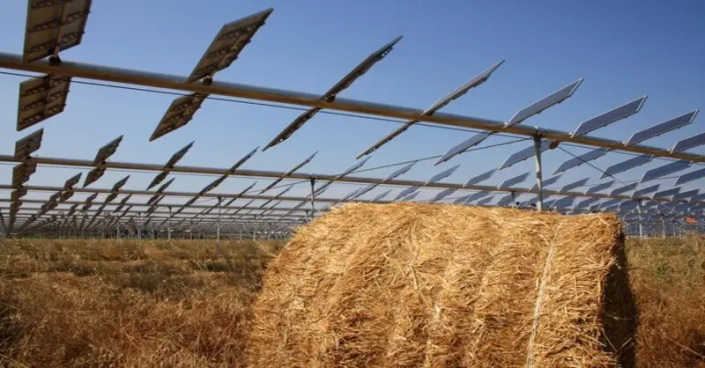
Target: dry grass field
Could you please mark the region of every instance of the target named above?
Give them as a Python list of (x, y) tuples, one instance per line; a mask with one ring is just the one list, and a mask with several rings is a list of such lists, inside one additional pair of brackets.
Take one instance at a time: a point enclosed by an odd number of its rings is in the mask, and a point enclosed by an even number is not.
[[(236, 367), (244, 365), (244, 339), (251, 316), (250, 306), (261, 286), (260, 276), (267, 263), (284, 244), (275, 242), (224, 242), (219, 250), (212, 241), (51, 240), (45, 239), (3, 240), (0, 249), (0, 366), (15, 367)], [(701, 238), (674, 239), (628, 240), (631, 279), (640, 307), (640, 329), (638, 343), (639, 365), (643, 367), (705, 367), (705, 243)]]

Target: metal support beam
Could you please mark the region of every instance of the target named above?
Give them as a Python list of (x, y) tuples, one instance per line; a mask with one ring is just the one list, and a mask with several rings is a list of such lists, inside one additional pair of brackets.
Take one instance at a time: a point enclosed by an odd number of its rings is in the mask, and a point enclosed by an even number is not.
[(543, 187), (542, 172), (541, 149), (541, 137), (536, 134), (533, 138), (535, 155), (536, 171), (537, 200), (537, 211), (543, 211)]
[(637, 200), (638, 220), (639, 237), (642, 238), (644, 237), (643, 218), (643, 205), (642, 200)]
[(213, 82), (209, 84), (197, 83), (188, 83), (188, 77), (139, 71), (78, 62), (63, 61), (58, 65), (51, 65), (48, 60), (41, 60), (30, 63), (23, 63), (22, 55), (0, 52), (0, 68), (67, 76), (112, 82), (201, 93), (304, 106), (393, 118), (407, 121), (411, 120), (434, 123), (442, 125), (476, 129), (532, 137), (538, 135), (557, 142), (571, 142), (577, 144), (669, 158), (699, 162), (705, 162), (705, 156), (690, 154), (641, 145), (624, 145), (623, 141), (619, 141), (587, 136), (572, 137), (571, 133), (522, 125), (505, 126), (503, 121), (492, 120), (444, 113), (435, 113), (431, 115), (423, 115), (424, 110), (398, 106), (386, 105), (364, 101), (338, 98), (331, 102), (320, 99), (319, 95), (314, 94), (225, 82)]
[(217, 204), (218, 208), (217, 224), (216, 233), (216, 237), (217, 245), (219, 248), (220, 244), (220, 240), (221, 220), (221, 204), (222, 198), (218, 196), (217, 200), (218, 200)]
[(316, 178), (311, 176), (310, 180), (310, 184), (311, 196), (310, 200), (311, 206), (311, 220), (312, 222), (315, 217), (315, 186)]
[(172, 224), (172, 206), (167, 206), (168, 208), (168, 240), (171, 240)]

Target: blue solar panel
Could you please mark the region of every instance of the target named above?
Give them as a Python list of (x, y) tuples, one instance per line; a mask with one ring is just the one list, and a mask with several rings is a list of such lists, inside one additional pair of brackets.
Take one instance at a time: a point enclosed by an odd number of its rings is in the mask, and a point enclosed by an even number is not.
[(691, 166), (692, 162), (685, 160), (681, 160), (677, 161), (674, 161), (650, 170), (644, 173), (641, 180), (642, 183), (659, 178), (680, 171), (687, 169)]
[(449, 160), (455, 156), (460, 154), (464, 152), (474, 146), (479, 144), (489, 137), (493, 133), (487, 132), (480, 132), (455, 146), (448, 150), (435, 164), (436, 165), (445, 162)]
[(471, 195), (468, 195), (460, 197), (453, 201), (454, 204), (465, 204), (468, 200), (470, 196)]
[(656, 184), (645, 188), (644, 188), (637, 190), (632, 194), (632, 198), (638, 198), (646, 196), (648, 194), (656, 192), (659, 188), (661, 184)]
[(592, 194), (597, 193), (603, 190), (610, 188), (615, 182), (614, 180), (607, 182), (593, 186), (588, 189), (586, 193), (588, 194)]
[(475, 76), (453, 91), (440, 99), (429, 107), (428, 109), (424, 111), (423, 115), (430, 115), (444, 107), (454, 100), (458, 99), (471, 89), (478, 86), (487, 81), (493, 72), (505, 62), (501, 60), (479, 74)]
[(598, 198), (592, 197), (594, 198), (589, 198), (582, 201), (578, 203), (575, 207), (576, 208), (584, 208), (589, 206), (601, 200)]
[(417, 196), (421, 193), (417, 191), (415, 192), (414, 192), (404, 198), (403, 197), (403, 201), (411, 201), (417, 197)]
[(554, 175), (555, 174), (566, 171), (574, 167), (576, 167), (588, 162), (594, 160), (603, 156), (609, 151), (603, 148), (597, 148), (599, 149), (594, 149), (581, 155), (572, 158), (562, 163), (557, 170), (554, 171)]
[(580, 79), (546, 97), (517, 112), (506, 124), (506, 126), (513, 126), (522, 122), (532, 116), (538, 114), (552, 106), (562, 102), (571, 96), (581, 83), (583, 79)]
[(610, 199), (612, 200), (608, 200), (602, 203), (600, 207), (604, 209), (617, 205), (623, 201), (620, 199)]
[(412, 186), (407, 188), (402, 191), (395, 197), (394, 201), (396, 201), (414, 192), (419, 188), (415, 186)]
[(638, 202), (634, 201), (624, 201), (619, 205), (619, 209), (623, 211), (629, 211), (634, 209), (638, 206)]
[(584, 178), (579, 180), (572, 183), (566, 185), (560, 189), (560, 192), (568, 192), (574, 189), (582, 187), (586, 185), (589, 180), (589, 178)]
[(554, 200), (546, 200), (548, 201), (544, 201), (543, 206), (545, 208), (550, 208), (553, 204), (556, 201)]
[(675, 185), (679, 185), (705, 177), (705, 168), (701, 168), (701, 169), (696, 170), (682, 175), (678, 178), (675, 184)]
[(360, 190), (359, 188), (351, 192), (344, 197), (343, 198), (340, 202), (344, 202), (354, 197)]
[(588, 120), (580, 124), (576, 130), (572, 133), (571, 137), (578, 137), (613, 123), (637, 113), (643, 105), (647, 97), (643, 96), (635, 100), (602, 114)]
[(649, 162), (653, 159), (653, 156), (644, 154), (642, 155), (636, 156), (611, 166), (606, 169), (601, 177), (602, 178), (608, 177), (643, 165)]
[(498, 188), (510, 188), (515, 185), (519, 184), (523, 182), (528, 178), (529, 172), (528, 172), (521, 174), (512, 178), (508, 179), (499, 186)]
[(671, 151), (673, 153), (682, 152), (705, 144), (705, 133), (700, 133), (700, 134), (681, 140), (676, 143)]
[(693, 190), (690, 190), (685, 192), (679, 193), (673, 196), (672, 200), (675, 201), (679, 201), (686, 200), (692, 197), (697, 195), (699, 192), (698, 188)]
[(558, 200), (553, 204), (553, 207), (558, 208), (567, 208), (572, 206), (575, 200), (575, 197), (570, 196), (572, 197), (565, 197)]
[(481, 206), (486, 204), (490, 202), (494, 199), (494, 196), (492, 196), (479, 200), (476, 204), (477, 206)]
[(395, 171), (386, 178), (383, 181), (383, 183), (396, 178), (406, 173), (413, 167), (416, 162), (412, 162)]
[(502, 207), (511, 206), (513, 203), (513, 196), (510, 194), (509, 194), (499, 199), (501, 200), (499, 200), (496, 204), (496, 206)]
[(362, 196), (372, 190), (377, 187), (377, 184), (371, 184), (369, 185), (368, 185), (359, 190), (353, 198), (358, 198)]
[(701, 202), (705, 201), (705, 193), (701, 193), (690, 198), (690, 203)]
[(693, 111), (658, 124), (635, 133), (632, 136), (624, 145), (633, 145), (664, 134), (692, 123), (698, 112), (698, 109)]
[[(533, 144), (532, 145), (521, 150), (509, 156), (505, 161), (499, 168), (499, 170), (510, 167), (519, 162), (526, 160), (535, 155), (535, 150)], [(540, 151), (543, 152), (549, 148), (550, 143), (546, 141), (541, 141)]]
[(625, 186), (614, 189), (610, 194), (611, 196), (615, 196), (620, 195), (633, 190), (637, 188), (638, 183), (631, 183), (633, 184), (625, 185)]
[(493, 175), (496, 171), (496, 169), (491, 170), (479, 175), (472, 178), (465, 184), (466, 188), (468, 186), (472, 186), (477, 184), (488, 179), (493, 176)]
[(680, 187), (676, 187), (670, 189), (655, 193), (654, 198), (667, 198), (671, 196), (675, 195), (679, 193), (681, 188)]
[[(560, 179), (562, 175), (556, 175), (546, 180), (543, 180), (542, 184), (543, 188), (547, 188), (549, 186), (556, 183)], [(532, 188), (532, 190), (536, 191), (538, 188), (537, 184), (535, 184)]]
[(424, 185), (433, 184), (451, 175), (457, 170), (460, 165), (456, 165), (437, 174), (430, 178)]
[(489, 191), (482, 191), (469, 195), (469, 196), (466, 202), (467, 203), (469, 203), (473, 201), (487, 196), (491, 194), (491, 192)]
[(431, 202), (435, 202), (439, 201), (448, 196), (456, 192), (456, 189), (450, 188), (442, 191), (437, 194), (434, 197), (431, 201)]
[(373, 202), (377, 202), (381, 200), (390, 194), (392, 190), (390, 189), (388, 190), (383, 192), (376, 196), (372, 201)]

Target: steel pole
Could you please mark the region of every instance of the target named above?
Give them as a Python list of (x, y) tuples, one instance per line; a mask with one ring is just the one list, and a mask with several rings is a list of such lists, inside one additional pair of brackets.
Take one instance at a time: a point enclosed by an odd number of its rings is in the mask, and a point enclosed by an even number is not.
[(637, 202), (638, 208), (637, 206), (638, 212), (638, 219), (639, 225), (638, 223), (639, 229), (639, 237), (642, 238), (644, 237), (643, 220), (643, 211), (642, 200), (638, 200)]
[(172, 222), (172, 207), (170, 206), (168, 206), (168, 240), (171, 240)]
[(541, 149), (541, 137), (537, 135), (533, 137), (535, 157), (536, 167), (536, 175), (537, 197), (537, 211), (543, 211), (543, 187), (542, 172)]
[(217, 226), (216, 230), (217, 242), (218, 246), (220, 243), (220, 238), (221, 218), (221, 197), (218, 197), (218, 201), (217, 205), (218, 207)]
[(320, 108), (413, 121), (420, 121), (452, 126), (506, 133), (525, 136), (533, 136), (540, 134), (545, 138), (560, 142), (568, 142), (583, 145), (651, 155), (698, 162), (705, 162), (705, 156), (681, 153), (643, 145), (625, 145), (621, 141), (585, 136), (574, 136), (570, 133), (518, 124), (506, 127), (503, 121), (436, 112), (430, 115), (424, 115), (424, 110), (406, 107), (387, 105), (365, 101), (337, 98), (333, 101), (327, 101), (316, 94), (261, 87), (249, 85), (218, 81), (206, 84), (189, 82), (185, 76), (171, 75), (62, 60), (58, 65), (53, 65), (46, 59), (28, 63), (24, 63), (22, 55), (4, 52), (0, 52), (0, 68), (58, 75), (159, 88), (171, 89), (255, 100)]
[(311, 207), (311, 220), (312, 222), (315, 216), (315, 186), (316, 178), (311, 176), (310, 181), (311, 197), (310, 201)]

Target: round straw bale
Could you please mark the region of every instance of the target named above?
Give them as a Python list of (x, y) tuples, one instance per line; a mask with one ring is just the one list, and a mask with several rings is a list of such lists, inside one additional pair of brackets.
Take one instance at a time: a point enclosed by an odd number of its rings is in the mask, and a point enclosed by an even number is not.
[(269, 267), (264, 278), (264, 287), (254, 307), (254, 318), (248, 338), (248, 360), (252, 367), (373, 367), (377, 366), (424, 367), (466, 366), (479, 367), (592, 367), (633, 365), (636, 312), (626, 273), (621, 226), (615, 215), (602, 214), (571, 216), (510, 209), (411, 203), (390, 204), (349, 204), (334, 210), (300, 229)]

